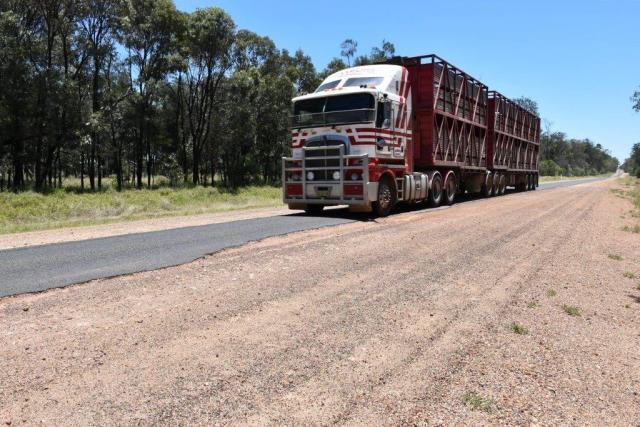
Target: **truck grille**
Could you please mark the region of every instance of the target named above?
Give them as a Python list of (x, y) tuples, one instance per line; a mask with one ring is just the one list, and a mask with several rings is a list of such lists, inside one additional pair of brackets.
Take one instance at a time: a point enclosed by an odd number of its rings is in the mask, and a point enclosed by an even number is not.
[(340, 170), (340, 149), (343, 143), (335, 141), (317, 141), (323, 145), (317, 144), (309, 144), (306, 146), (318, 146), (318, 149), (304, 151), (305, 161), (305, 168), (324, 168), (321, 170), (313, 170), (315, 177), (315, 181), (331, 181), (333, 173)]

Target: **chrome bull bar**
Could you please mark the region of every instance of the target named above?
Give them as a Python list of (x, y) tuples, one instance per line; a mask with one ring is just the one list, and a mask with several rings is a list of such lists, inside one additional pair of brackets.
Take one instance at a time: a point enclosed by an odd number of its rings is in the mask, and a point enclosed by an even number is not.
[[(367, 205), (377, 199), (377, 182), (369, 183), (368, 155), (345, 155), (345, 145), (336, 145), (302, 148), (302, 155), (300, 159), (289, 157), (282, 157), (283, 202), (289, 204), (357, 205)], [(358, 184), (362, 190), (357, 194), (350, 190), (347, 195), (344, 188), (357, 188)], [(288, 190), (292, 188), (298, 188), (301, 184), (300, 194), (288, 194)], [(346, 173), (352, 174), (358, 172), (359, 179), (352, 181), (351, 176), (345, 177)], [(339, 179), (332, 179), (335, 172), (339, 172)], [(312, 172), (315, 179), (309, 180), (307, 175)]]

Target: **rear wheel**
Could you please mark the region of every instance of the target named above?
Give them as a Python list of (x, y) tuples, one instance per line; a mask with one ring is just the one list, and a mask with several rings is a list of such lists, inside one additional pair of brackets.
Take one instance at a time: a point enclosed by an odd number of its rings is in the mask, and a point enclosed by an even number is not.
[(538, 183), (538, 176), (539, 175), (536, 174), (532, 175), (532, 186), (531, 190), (536, 190)]
[(374, 211), (377, 216), (384, 217), (389, 215), (395, 204), (397, 199), (395, 189), (391, 183), (389, 178), (385, 176), (380, 181), (378, 187), (378, 199), (374, 205)]
[(443, 189), (442, 178), (439, 173), (435, 173), (431, 179), (431, 190), (428, 197), (428, 202), (431, 207), (437, 207), (441, 205), (443, 194)]
[(493, 184), (492, 182), (493, 189), (492, 189), (494, 197), (495, 196), (499, 196), (500, 194), (499, 189), (499, 185), (500, 175), (496, 173), (494, 173), (493, 176)]
[(526, 190), (528, 191), (532, 190), (533, 186), (533, 178), (531, 174), (530, 174), (528, 175), (527, 176), (527, 186)]
[(491, 197), (493, 194), (493, 184), (492, 173), (491, 175), (490, 173), (486, 175), (485, 180), (482, 186), (481, 191), (482, 195), (485, 197)]
[(306, 208), (305, 209), (305, 213), (308, 215), (317, 215), (322, 213), (324, 208), (324, 205), (318, 204), (308, 204)]
[(504, 195), (506, 190), (506, 179), (505, 175), (501, 174), (499, 180), (499, 195)]
[(444, 187), (444, 202), (446, 205), (450, 205), (454, 203), (457, 190), (455, 179), (455, 175), (453, 172), (449, 172), (446, 177)]

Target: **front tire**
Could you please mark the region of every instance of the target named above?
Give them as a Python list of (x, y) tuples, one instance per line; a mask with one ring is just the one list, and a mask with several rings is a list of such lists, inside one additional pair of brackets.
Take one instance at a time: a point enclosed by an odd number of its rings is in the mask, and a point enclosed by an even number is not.
[(377, 216), (381, 217), (385, 217), (389, 215), (396, 203), (397, 197), (394, 186), (391, 183), (390, 179), (387, 177), (383, 177), (380, 181), (378, 187), (378, 200), (374, 204), (374, 211)]

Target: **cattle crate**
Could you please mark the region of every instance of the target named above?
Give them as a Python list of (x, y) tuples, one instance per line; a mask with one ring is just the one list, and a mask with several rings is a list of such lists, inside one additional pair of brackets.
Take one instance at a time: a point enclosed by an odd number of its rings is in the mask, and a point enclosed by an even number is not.
[(418, 170), (429, 168), (457, 168), (471, 170), (484, 170), (487, 165), (487, 111), (488, 91), (487, 86), (436, 55), (427, 55), (410, 58), (401, 58), (400, 63), (407, 68), (412, 89), (414, 122), (414, 167)]
[(540, 118), (536, 115), (496, 91), (490, 91), (488, 99), (488, 147), (487, 160), (488, 168), (496, 170), (508, 170), (512, 172), (537, 172), (540, 140)]

